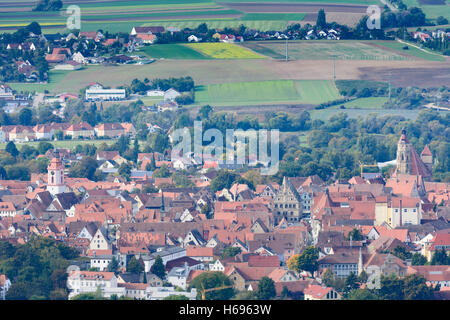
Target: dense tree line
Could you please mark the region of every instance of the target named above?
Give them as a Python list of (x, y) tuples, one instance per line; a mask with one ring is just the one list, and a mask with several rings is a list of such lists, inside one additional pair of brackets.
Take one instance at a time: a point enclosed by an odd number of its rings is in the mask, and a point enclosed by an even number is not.
[(55, 300), (67, 299), (68, 292), (66, 286), (67, 275), (66, 269), (70, 264), (70, 260), (77, 258), (79, 254), (76, 250), (52, 239), (37, 237), (32, 237), (27, 243), (23, 244), (13, 245), (6, 241), (0, 241), (0, 273), (5, 274), (11, 280), (12, 284), (7, 293), (6, 298), (13, 300), (25, 300), (32, 299), (46, 300), (50, 299)]

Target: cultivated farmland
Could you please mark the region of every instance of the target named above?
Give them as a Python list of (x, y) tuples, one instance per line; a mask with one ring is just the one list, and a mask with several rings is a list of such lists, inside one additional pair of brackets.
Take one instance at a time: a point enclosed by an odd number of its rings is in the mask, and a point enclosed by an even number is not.
[(146, 46), (141, 49), (141, 52), (145, 53), (148, 57), (159, 59), (163, 58), (166, 59), (210, 59), (210, 57), (204, 55), (199, 52), (198, 51), (181, 44), (154, 44), (156, 45)]
[[(302, 60), (328, 60), (332, 59), (341, 60), (411, 60), (410, 57), (395, 52), (386, 48), (372, 46), (369, 42), (345, 40), (341, 41), (326, 40), (314, 41), (302, 41), (288, 41), (288, 48), (289, 59)], [(285, 59), (286, 41), (277, 41), (265, 42), (261, 41), (259, 42), (247, 42), (241, 45), (261, 54), (267, 55), (275, 59)]]
[(267, 57), (265, 57), (254, 52), (246, 48), (238, 46), (233, 44), (225, 43), (189, 43), (191, 44), (186, 44), (186, 46), (195, 50), (206, 56), (216, 59), (263, 59)]
[(232, 106), (262, 104), (288, 103), (316, 104), (340, 98), (338, 91), (332, 81), (303, 81), (279, 80), (276, 81), (238, 82), (232, 83), (216, 84), (196, 87), (196, 104), (210, 104), (216, 106)]

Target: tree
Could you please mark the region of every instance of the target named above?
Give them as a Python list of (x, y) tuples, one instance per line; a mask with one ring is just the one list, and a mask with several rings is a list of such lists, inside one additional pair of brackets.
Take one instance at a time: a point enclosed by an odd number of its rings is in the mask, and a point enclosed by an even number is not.
[(216, 192), (225, 188), (229, 189), (233, 184), (233, 183), (241, 177), (238, 174), (231, 172), (227, 170), (220, 170), (217, 175), (211, 182), (210, 187), (213, 192)]
[(134, 255), (129, 261), (127, 265), (127, 271), (133, 273), (139, 274), (144, 271), (144, 266), (142, 260), (138, 260)]
[(129, 180), (131, 174), (132, 168), (132, 167), (129, 163), (125, 162), (124, 162), (120, 164), (118, 171), (119, 175), (123, 176), (124, 177), (128, 180)]
[(415, 266), (424, 265), (427, 263), (427, 260), (422, 254), (418, 253), (414, 253), (412, 256), (411, 264)]
[(39, 154), (45, 154), (49, 149), (53, 149), (54, 147), (51, 143), (43, 141), (40, 141), (38, 145), (38, 150)]
[(314, 278), (314, 272), (318, 269), (318, 265), (319, 251), (316, 247), (310, 246), (305, 248), (305, 249), (298, 258), (298, 271), (303, 270), (311, 273), (311, 274)]
[(356, 274), (352, 272), (346, 277), (345, 282), (344, 295), (346, 296), (350, 291), (355, 290), (359, 288), (358, 278)]
[(393, 274), (389, 276), (381, 275), (380, 282), (381, 288), (380, 286), (379, 293), (380, 299), (385, 300), (404, 300), (404, 285), (403, 281)]
[(212, 107), (209, 105), (204, 105), (206, 106), (202, 106), (198, 112), (198, 114), (201, 120), (203, 120), (208, 119), (213, 111)]
[(379, 299), (376, 294), (373, 293), (373, 292), (366, 288), (362, 289), (351, 290), (345, 298), (347, 300), (377, 300)]
[(119, 269), (119, 264), (116, 258), (114, 256), (111, 261), (108, 265), (107, 268), (108, 272), (112, 272), (117, 273)]
[(167, 165), (163, 164), (160, 168), (155, 170), (153, 173), (152, 177), (155, 178), (166, 178), (171, 176), (170, 171)]
[(235, 247), (229, 246), (225, 248), (224, 249), (222, 252), (222, 258), (226, 258), (233, 257), (240, 253), (241, 251), (242, 250), (238, 247)]
[(32, 110), (28, 108), (23, 108), (25, 109), (20, 110), (18, 118), (19, 123), (22, 125), (26, 126), (31, 125), (32, 121)]
[(184, 295), (170, 295), (168, 296), (162, 299), (165, 300), (190, 300), (189, 298)]
[(326, 19), (326, 15), (324, 9), (320, 9), (318, 12), (318, 16), (316, 22), (316, 26), (320, 29), (326, 28), (327, 26)]
[(346, 240), (350, 240), (350, 236), (353, 241), (360, 241), (364, 239), (363, 235), (360, 233), (359, 229), (354, 228), (347, 234), (346, 239)]
[(412, 256), (410, 252), (406, 251), (405, 247), (401, 246), (396, 246), (393, 251), (392, 254), (401, 259), (404, 260), (410, 259)]
[(258, 286), (257, 295), (258, 299), (267, 300), (268, 300), (275, 297), (276, 293), (274, 281), (270, 278), (266, 276), (265, 276), (259, 281)]
[(90, 157), (85, 157), (79, 162), (73, 163), (69, 170), (69, 176), (72, 177), (83, 178), (87, 178), (90, 180), (96, 180), (96, 170), (98, 166), (97, 162), (94, 158)]
[(40, 35), (41, 33), (41, 28), (38, 22), (33, 21), (27, 26), (24, 28), (28, 31), (31, 32), (36, 35)]
[(449, 259), (444, 248), (440, 249), (436, 249), (435, 252), (432, 257), (431, 261), (431, 265), (448, 265), (449, 263)]
[[(219, 271), (214, 272), (206, 272), (201, 274), (194, 279), (191, 283), (190, 288), (195, 287), (198, 293), (197, 295), (197, 299), (201, 299), (202, 295), (202, 289), (208, 289), (217, 288), (225, 286), (232, 286), (233, 282), (226, 275)], [(234, 291), (232, 287), (227, 288), (205, 292), (205, 300), (228, 300), (234, 295)]]
[(16, 147), (13, 141), (10, 141), (6, 146), (5, 151), (9, 153), (11, 156), (16, 157), (19, 153), (19, 152)]
[(427, 285), (424, 276), (415, 274), (411, 274), (402, 279), (404, 284), (404, 300), (430, 300), (434, 298), (433, 288)]
[(161, 279), (164, 279), (166, 275), (165, 268), (162, 258), (158, 255), (155, 260), (155, 262), (152, 266), (150, 271)]

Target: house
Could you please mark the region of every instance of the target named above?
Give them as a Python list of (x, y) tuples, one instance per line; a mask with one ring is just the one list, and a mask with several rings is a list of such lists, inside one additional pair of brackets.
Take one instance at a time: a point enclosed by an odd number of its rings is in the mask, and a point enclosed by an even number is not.
[(104, 89), (103, 86), (97, 83), (93, 83), (95, 84), (90, 85), (88, 89), (86, 89), (85, 96), (85, 100), (88, 101), (109, 101), (122, 100), (126, 98), (126, 93), (125, 89)]
[(141, 40), (144, 44), (153, 44), (157, 39), (157, 37), (153, 34), (141, 34), (141, 33), (136, 35), (136, 38)]
[(174, 101), (176, 97), (180, 96), (182, 94), (172, 88), (170, 88), (164, 92), (164, 101)]
[(201, 38), (200, 38), (194, 35), (190, 35), (188, 38), (188, 42), (199, 42), (203, 39)]
[(96, 136), (101, 137), (108, 137), (113, 138), (118, 137), (124, 134), (125, 134), (125, 130), (120, 123), (105, 123), (101, 124), (98, 124), (94, 129)]
[(214, 248), (210, 247), (206, 247), (190, 246), (188, 245), (186, 248), (186, 254), (187, 256), (199, 261), (204, 262), (210, 262), (212, 261), (214, 256), (213, 251)]
[(82, 64), (78, 62), (72, 60), (68, 60), (64, 62), (56, 65), (55, 66), (54, 70), (64, 70), (71, 71), (78, 70), (82, 68)]
[(9, 85), (5, 84), (0, 84), (0, 99), (13, 99), (13, 91), (11, 87)]
[(312, 284), (304, 290), (304, 300), (339, 300), (341, 299), (341, 295), (332, 288), (328, 287), (324, 287), (320, 285), (316, 285)]
[(407, 274), (418, 274), (424, 276), (427, 281), (433, 285), (439, 285), (441, 290), (444, 288), (445, 290), (449, 290), (450, 286), (450, 265), (426, 265), (422, 266), (407, 266)]
[(69, 273), (67, 280), (67, 286), (70, 291), (69, 295), (69, 299), (78, 294), (82, 293), (95, 292), (100, 286), (103, 297), (109, 298), (113, 295), (121, 296), (125, 296), (126, 292), (125, 287), (118, 287), (117, 282), (117, 278), (113, 272), (105, 272), (83, 271), (73, 271)]
[(81, 52), (77, 52), (72, 55), (72, 60), (81, 64), (85, 64), (87, 61), (87, 60), (83, 55)]
[(112, 246), (112, 245), (107, 235), (107, 232), (104, 227), (99, 227), (101, 228), (98, 228), (91, 241), (90, 242), (89, 249), (93, 251), (100, 250), (111, 250)]
[(165, 30), (166, 29), (162, 26), (150, 26), (146, 27), (133, 27), (131, 32), (130, 34), (131, 36), (135, 36), (139, 34), (148, 34), (163, 33)]
[(167, 281), (173, 285), (173, 286), (183, 288), (181, 289), (186, 289), (187, 285), (187, 280), (191, 271), (189, 267), (187, 261), (184, 266), (172, 268), (168, 274), (167, 275)]
[(72, 136), (73, 139), (79, 138), (81, 137), (86, 138), (90, 138), (94, 137), (94, 133), (95, 133), (93, 128), (89, 123), (85, 122), (80, 122), (82, 123), (74, 124), (70, 125), (67, 129), (65, 133), (67, 135)]
[(367, 287), (370, 289), (377, 288), (377, 280), (380, 280), (381, 275), (388, 276), (391, 274), (394, 274), (398, 277), (402, 277), (406, 275), (407, 267), (402, 260), (396, 257), (391, 254), (382, 254), (377, 252), (373, 252), (367, 259), (364, 264), (364, 270), (372, 281), (367, 281)]
[(0, 274), (0, 300), (5, 300), (6, 295), (11, 285), (11, 281), (7, 278), (5, 274)]

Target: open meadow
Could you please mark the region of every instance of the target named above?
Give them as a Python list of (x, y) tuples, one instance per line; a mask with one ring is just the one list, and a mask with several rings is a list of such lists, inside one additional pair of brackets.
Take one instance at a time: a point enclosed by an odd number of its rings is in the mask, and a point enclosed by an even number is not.
[(336, 87), (332, 81), (310, 80), (312, 81), (302, 80), (298, 81), (288, 80), (280, 80), (276, 81), (239, 82), (198, 86), (195, 91), (196, 97), (195, 103), (200, 105), (207, 104), (222, 106), (236, 106), (260, 104), (289, 103), (312, 104), (318, 104), (329, 101), (339, 99), (340, 95)]

